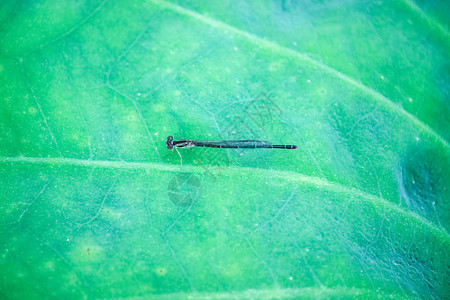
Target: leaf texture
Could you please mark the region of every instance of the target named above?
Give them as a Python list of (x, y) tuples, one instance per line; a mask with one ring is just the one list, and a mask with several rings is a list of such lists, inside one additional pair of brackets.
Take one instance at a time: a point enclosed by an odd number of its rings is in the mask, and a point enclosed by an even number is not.
[[(401, 1), (192, 1), (34, 1), (6, 1), (0, 5), (0, 238), (0, 294), (4, 299), (57, 298), (265, 299), (316, 298), (411, 298), (444, 299), (449, 297), (450, 204), (449, 179), (449, 40), (447, 2)], [(260, 139), (279, 144), (297, 144), (298, 150), (270, 150), (179, 149), (181, 156), (164, 148), (167, 135), (201, 140)]]

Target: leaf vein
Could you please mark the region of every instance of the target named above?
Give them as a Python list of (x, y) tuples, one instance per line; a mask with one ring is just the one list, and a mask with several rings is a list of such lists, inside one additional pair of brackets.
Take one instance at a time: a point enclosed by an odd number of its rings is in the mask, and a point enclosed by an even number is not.
[(450, 35), (447, 29), (438, 21), (434, 18), (428, 16), (424, 10), (420, 8), (417, 4), (410, 0), (403, 0), (405, 4), (411, 11), (415, 13), (421, 18), (431, 27), (444, 36), (444, 41), (448, 42), (450, 37), (449, 35)]
[(26, 78), (25, 73), (23, 67), (23, 60), (19, 58), (19, 62), (20, 70), (21, 74), (27, 87), (31, 93), (39, 112), (49, 133), (51, 139), (55, 145), (58, 152), (60, 156), (63, 156), (61, 150), (54, 134), (51, 128), (48, 123), (48, 119), (45, 114), (33, 88)]
[(109, 0), (105, 0), (101, 2), (99, 6), (98, 6), (83, 19), (78, 23), (72, 27), (67, 30), (67, 31), (52, 39), (40, 45), (36, 48), (29, 51), (22, 56), (27, 56), (32, 53), (58, 41), (69, 35), (91, 19), (94, 15), (98, 13)]
[(156, 5), (178, 13), (185, 16), (191, 17), (212, 27), (217, 28), (225, 32), (231, 32), (263, 47), (271, 48), (288, 56), (293, 56), (300, 60), (310, 64), (336, 77), (350, 85), (355, 87), (370, 96), (379, 103), (392, 111), (401, 115), (417, 127), (426, 132), (448, 148), (448, 142), (433, 129), (415, 116), (403, 109), (386, 96), (361, 82), (356, 80), (334, 68), (327, 65), (302, 53), (281, 45), (273, 41), (268, 40), (247, 32), (223, 22), (215, 20), (201, 14), (175, 4), (160, 0), (149, 0)]
[[(448, 234), (445, 230), (439, 228), (434, 224), (410, 211), (405, 210), (383, 198), (369, 193), (354, 187), (348, 187), (340, 184), (316, 177), (305, 175), (291, 171), (279, 170), (270, 170), (236, 166), (237, 167), (228, 167), (228, 172), (235, 173), (251, 172), (264, 174), (269, 171), (276, 178), (282, 180), (301, 183), (340, 194), (346, 194), (352, 197), (360, 197), (375, 204), (379, 210), (381, 205), (386, 208), (397, 212), (420, 223), (430, 231), (440, 236), (444, 236), (446, 241), (450, 242), (450, 238)], [(20, 163), (40, 165), (67, 165), (83, 167), (94, 167), (109, 169), (130, 170), (154, 170), (166, 172), (180, 172), (179, 166), (153, 162), (136, 162), (80, 159), (72, 158), (53, 158), (49, 157), (45, 158), (33, 157), (10, 157), (0, 156), (0, 164), (3, 163), (7, 164)], [(204, 166), (189, 166), (183, 165), (183, 172), (204, 173)], [(211, 167), (209, 172), (223, 172), (222, 168), (215, 169)]]

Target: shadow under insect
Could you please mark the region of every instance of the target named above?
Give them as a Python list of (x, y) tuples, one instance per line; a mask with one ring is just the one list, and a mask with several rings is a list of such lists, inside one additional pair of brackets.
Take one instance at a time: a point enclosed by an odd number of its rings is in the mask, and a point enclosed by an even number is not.
[(175, 205), (183, 207), (188, 207), (193, 205), (199, 199), (201, 192), (201, 182), (197, 175), (186, 173), (179, 173), (170, 180), (168, 187), (168, 194), (170, 199)]

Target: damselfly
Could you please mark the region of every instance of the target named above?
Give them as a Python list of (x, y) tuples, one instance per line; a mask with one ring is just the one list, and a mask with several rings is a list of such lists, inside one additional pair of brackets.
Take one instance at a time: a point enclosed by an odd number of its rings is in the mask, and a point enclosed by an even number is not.
[(270, 142), (258, 140), (234, 140), (212, 141), (203, 141), (189, 140), (185, 139), (174, 141), (172, 135), (167, 137), (166, 145), (169, 150), (175, 149), (181, 157), (180, 153), (178, 152), (177, 148), (200, 147), (204, 147), (224, 149), (228, 148), (239, 149), (259, 149), (263, 148), (280, 149), (298, 149), (298, 146), (294, 145), (274, 145)]

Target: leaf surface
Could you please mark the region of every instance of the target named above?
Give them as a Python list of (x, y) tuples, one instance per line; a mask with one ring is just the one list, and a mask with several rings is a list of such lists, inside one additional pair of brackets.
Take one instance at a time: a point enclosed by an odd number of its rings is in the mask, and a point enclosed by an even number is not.
[[(449, 298), (449, 136), (449, 19), (441, 12), (449, 7), (445, 1), (429, 3), (407, 1), (362, 3), (355, 1), (300, 1), (107, 1), (55, 1), (5, 2), (0, 5), (0, 189), (1, 295), (5, 298), (119, 298), (123, 297), (190, 298), (413, 298)], [(182, 158), (165, 148), (166, 136), (203, 140), (254, 139), (299, 146), (298, 150), (273, 150), (179, 149)]]

